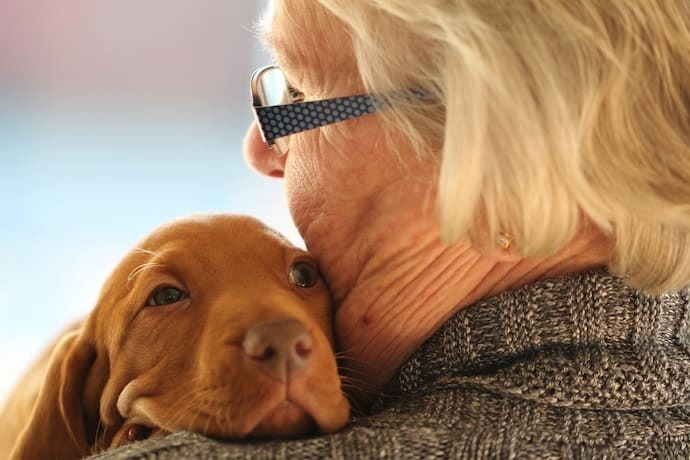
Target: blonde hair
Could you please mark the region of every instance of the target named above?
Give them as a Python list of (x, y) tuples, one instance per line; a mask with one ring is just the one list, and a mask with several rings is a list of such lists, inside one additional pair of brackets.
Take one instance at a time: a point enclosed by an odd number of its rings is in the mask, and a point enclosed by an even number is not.
[(439, 206), (442, 232), (448, 242), (472, 233), (477, 216), (483, 216), (490, 235), (510, 232), (523, 256), (543, 256), (555, 253), (573, 238), (585, 217), (613, 240), (615, 252), (609, 268), (627, 277), (629, 284), (653, 293), (690, 286), (690, 3), (683, 1), (593, 0), (317, 0), (345, 25), (351, 37), (358, 70), (368, 91), (379, 93), (413, 86), (426, 88), (440, 102), (433, 117), (427, 109), (403, 107), (390, 113), (395, 127), (405, 134), (419, 151), (440, 150)]

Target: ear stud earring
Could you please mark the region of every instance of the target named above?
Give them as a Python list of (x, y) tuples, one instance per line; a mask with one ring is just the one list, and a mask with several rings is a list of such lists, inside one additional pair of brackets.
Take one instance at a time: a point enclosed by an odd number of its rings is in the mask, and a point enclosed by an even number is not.
[(504, 250), (506, 250), (509, 248), (513, 241), (513, 236), (506, 232), (501, 231), (497, 236), (495, 241), (498, 246)]

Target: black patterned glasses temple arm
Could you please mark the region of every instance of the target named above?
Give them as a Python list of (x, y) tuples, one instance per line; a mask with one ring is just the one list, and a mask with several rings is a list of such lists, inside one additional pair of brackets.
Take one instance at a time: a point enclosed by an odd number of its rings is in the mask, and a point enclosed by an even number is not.
[(358, 96), (341, 97), (317, 101), (299, 102), (288, 104), (259, 107), (255, 106), (254, 110), (265, 141), (270, 147), (279, 138), (335, 123), (368, 114), (373, 113), (388, 107), (387, 103), (380, 97), (373, 95), (356, 95)]

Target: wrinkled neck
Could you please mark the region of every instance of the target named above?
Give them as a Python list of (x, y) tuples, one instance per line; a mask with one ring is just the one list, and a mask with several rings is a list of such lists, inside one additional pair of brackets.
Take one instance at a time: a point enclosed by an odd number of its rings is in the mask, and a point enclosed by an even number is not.
[[(404, 360), (452, 316), (465, 307), (478, 301), (541, 279), (603, 266), (608, 258), (606, 241), (597, 235), (579, 235), (570, 245), (554, 256), (541, 259), (511, 258), (509, 262), (493, 255), (483, 254), (467, 241), (451, 245), (441, 242), (437, 229), (419, 219), (382, 238), (367, 240), (376, 243), (366, 252), (354, 253), (364, 255), (350, 280), (333, 273), (336, 307), (336, 329), (339, 346), (346, 357), (345, 365), (355, 382), (364, 381), (375, 390), (380, 389), (393, 375)], [(349, 281), (344, 285), (338, 284), (338, 280)], [(346, 263), (347, 258), (342, 258), (340, 264)]]

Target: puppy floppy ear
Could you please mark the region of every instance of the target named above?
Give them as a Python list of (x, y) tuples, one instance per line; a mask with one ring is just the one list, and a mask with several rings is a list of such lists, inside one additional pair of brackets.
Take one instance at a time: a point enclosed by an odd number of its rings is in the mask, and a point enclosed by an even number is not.
[(85, 415), (88, 410), (83, 406), (83, 391), (89, 371), (95, 359), (96, 354), (95, 349), (82, 331), (68, 332), (57, 345), (51, 358), (45, 378), (27, 425), (20, 435), (15, 445), (10, 459), (37, 459), (42, 458), (67, 459), (82, 458), (90, 453), (90, 435), (87, 431)]

